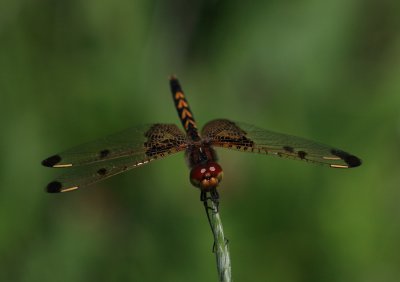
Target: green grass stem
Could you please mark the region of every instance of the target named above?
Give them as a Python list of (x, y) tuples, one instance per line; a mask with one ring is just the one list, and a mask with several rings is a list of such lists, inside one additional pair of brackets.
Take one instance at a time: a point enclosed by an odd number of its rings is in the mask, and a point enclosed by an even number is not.
[(220, 216), (217, 202), (211, 200), (207, 200), (204, 204), (205, 208), (213, 235), (214, 240), (213, 251), (216, 256), (217, 268), (220, 282), (231, 282), (231, 263), (228, 244), (228, 240), (225, 238), (223, 228), (222, 222)]

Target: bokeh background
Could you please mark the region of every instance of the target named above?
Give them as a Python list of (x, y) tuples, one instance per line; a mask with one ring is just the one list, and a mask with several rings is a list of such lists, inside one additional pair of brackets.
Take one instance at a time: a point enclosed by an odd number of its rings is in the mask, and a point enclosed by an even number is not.
[(387, 282), (400, 281), (400, 22), (398, 1), (385, 0), (349, 1), (252, 1), (248, 3), (234, 0), (111, 1), (1, 0), (0, 5), (0, 152), (0, 281), (217, 281), (217, 275), (212, 246), (212, 237), (197, 190), (190, 185), (182, 153), (112, 178), (93, 187), (66, 194), (46, 194), (43, 187), (61, 172), (40, 166), (42, 159), (71, 147), (137, 124), (157, 122), (179, 123), (170, 94), (167, 77), (173, 72), (178, 75), (200, 126), (213, 118), (223, 117), (254, 124), (271, 130), (305, 137), (344, 149), (362, 158), (363, 166), (349, 170), (336, 170), (283, 159), (219, 150), (220, 162), (225, 171), (225, 178), (221, 188), (221, 214), (230, 246), (234, 281), (264, 281)]

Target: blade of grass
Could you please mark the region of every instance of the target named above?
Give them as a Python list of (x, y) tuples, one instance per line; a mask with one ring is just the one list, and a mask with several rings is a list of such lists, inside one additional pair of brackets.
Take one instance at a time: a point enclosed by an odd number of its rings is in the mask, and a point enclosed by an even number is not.
[(219, 213), (218, 202), (214, 201), (208, 198), (204, 203), (205, 208), (210, 226), (213, 234), (214, 240), (213, 251), (216, 256), (217, 268), (220, 282), (231, 282), (231, 263), (228, 245), (228, 240), (225, 238), (223, 228), (222, 222)]

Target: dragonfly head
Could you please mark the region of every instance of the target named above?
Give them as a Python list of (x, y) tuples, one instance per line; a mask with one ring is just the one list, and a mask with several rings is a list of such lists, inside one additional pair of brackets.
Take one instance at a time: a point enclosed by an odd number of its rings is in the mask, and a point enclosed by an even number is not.
[(208, 163), (200, 165), (195, 166), (191, 171), (190, 176), (190, 180), (193, 185), (199, 188), (204, 191), (208, 191), (213, 188), (217, 187), (222, 180), (223, 176), (223, 171), (220, 165), (215, 162), (208, 162)]

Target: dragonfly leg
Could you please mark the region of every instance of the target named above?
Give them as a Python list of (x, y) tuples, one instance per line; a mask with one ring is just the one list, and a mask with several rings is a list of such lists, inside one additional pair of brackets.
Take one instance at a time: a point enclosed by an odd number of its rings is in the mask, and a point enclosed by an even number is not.
[[(209, 225), (212, 231), (213, 232), (212, 224), (210, 214), (210, 210), (211, 212), (215, 212), (215, 210), (211, 207), (209, 206), (208, 202), (209, 198), (207, 196), (206, 192), (204, 192), (202, 190), (201, 198), (203, 202), (204, 206), (206, 212)], [(204, 193), (204, 195), (202, 194)], [(214, 250), (214, 247), (213, 248)]]
[[(200, 198), (200, 199), (204, 204), (205, 207), (210, 210), (214, 210), (214, 212), (218, 212), (218, 209), (216, 210), (209, 206), (207, 201), (210, 200), (214, 203), (215, 203), (218, 208), (219, 200), (219, 195), (215, 188), (213, 190), (209, 191), (201, 191)], [(208, 194), (209, 193), (211, 194)]]
[(210, 192), (211, 200), (212, 201), (214, 202), (216, 206), (216, 210), (213, 212), (218, 213), (219, 209), (219, 194), (215, 187), (213, 188), (212, 188)]
[(219, 194), (216, 189), (216, 187), (215, 187), (211, 189), (210, 192), (211, 198), (213, 201), (218, 200), (219, 200)]
[(229, 239), (225, 237), (225, 245), (227, 246), (229, 243)]
[(206, 202), (208, 198), (207, 197), (207, 192), (203, 191), (201, 191), (200, 198), (200, 199), (202, 202)]

